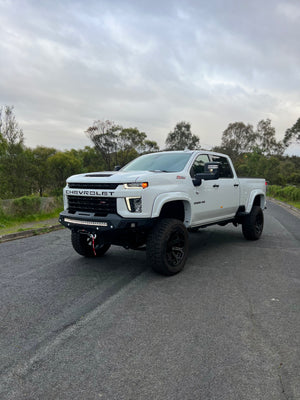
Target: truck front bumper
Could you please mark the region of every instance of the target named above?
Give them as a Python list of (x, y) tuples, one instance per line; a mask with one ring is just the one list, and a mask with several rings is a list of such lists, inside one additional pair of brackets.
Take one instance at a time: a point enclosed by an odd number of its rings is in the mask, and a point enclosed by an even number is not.
[(114, 214), (109, 214), (105, 217), (100, 217), (96, 216), (92, 213), (87, 213), (77, 212), (74, 214), (69, 213), (66, 211), (60, 212), (59, 222), (66, 227), (72, 230), (83, 230), (93, 233), (106, 233), (118, 230), (133, 230), (149, 228), (153, 225), (155, 219), (147, 218), (124, 218), (118, 215)]

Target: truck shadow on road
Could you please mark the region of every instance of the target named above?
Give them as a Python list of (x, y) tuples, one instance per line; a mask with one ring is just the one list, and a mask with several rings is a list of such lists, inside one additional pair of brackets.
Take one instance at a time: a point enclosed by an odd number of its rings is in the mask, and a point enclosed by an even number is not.
[(206, 252), (217, 251), (228, 248), (233, 245), (246, 246), (254, 242), (245, 241), (242, 232), (240, 228), (223, 228), (210, 227), (212, 228), (201, 229), (200, 228), (198, 232), (189, 234), (189, 252), (190, 256), (194, 256), (201, 255), (205, 254)]
[[(85, 279), (91, 279), (96, 283), (122, 276), (126, 279), (131, 280), (146, 271), (151, 272), (150, 268), (147, 263), (147, 256), (145, 251), (135, 250), (127, 250), (121, 247), (113, 246), (109, 250), (103, 257), (91, 258), (84, 258), (74, 254), (68, 259), (68, 272), (75, 274)], [(223, 252), (226, 256), (233, 251), (233, 246), (246, 247), (253, 246), (254, 242), (245, 240), (242, 233), (241, 228), (227, 227), (217, 227), (215, 226), (201, 229), (197, 232), (189, 234), (189, 255), (187, 261), (188, 264), (190, 258), (194, 258), (210, 256), (213, 254)]]

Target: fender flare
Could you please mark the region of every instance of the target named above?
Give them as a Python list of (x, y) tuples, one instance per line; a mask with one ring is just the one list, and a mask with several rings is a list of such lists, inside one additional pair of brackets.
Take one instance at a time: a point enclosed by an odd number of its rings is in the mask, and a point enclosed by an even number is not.
[(189, 226), (191, 222), (192, 209), (191, 208), (191, 200), (189, 196), (185, 193), (179, 192), (169, 192), (171, 193), (166, 193), (158, 195), (154, 200), (152, 210), (151, 218), (154, 218), (159, 217), (162, 207), (167, 203), (174, 201), (183, 201), (185, 214), (184, 223), (187, 226)]
[(245, 211), (246, 213), (250, 213), (253, 206), (254, 200), (258, 195), (260, 198), (260, 205), (261, 209), (264, 209), (266, 205), (266, 194), (261, 189), (257, 189), (251, 191), (249, 196)]

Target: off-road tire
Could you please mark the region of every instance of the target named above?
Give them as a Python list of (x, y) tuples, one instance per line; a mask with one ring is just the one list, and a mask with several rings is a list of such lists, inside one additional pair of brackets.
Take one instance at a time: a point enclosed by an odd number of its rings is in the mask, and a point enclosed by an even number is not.
[(258, 206), (253, 206), (252, 210), (251, 211), (248, 215), (244, 217), (242, 224), (242, 229), (244, 237), (248, 240), (258, 240), (260, 237), (262, 233), (264, 224), (264, 217), (262, 209)]
[(169, 276), (176, 274), (184, 268), (188, 253), (188, 235), (187, 230), (181, 221), (176, 219), (163, 219), (158, 221), (148, 236), (147, 243), (147, 247), (146, 251), (148, 264), (152, 267), (152, 269), (161, 274)]
[(110, 247), (111, 245), (108, 243), (100, 243), (96, 238), (95, 243), (95, 247), (96, 255), (94, 254), (93, 249), (91, 243), (91, 239), (88, 235), (79, 233), (79, 232), (72, 231), (71, 234), (71, 239), (72, 245), (75, 251), (82, 256), (87, 257), (99, 257), (104, 255)]

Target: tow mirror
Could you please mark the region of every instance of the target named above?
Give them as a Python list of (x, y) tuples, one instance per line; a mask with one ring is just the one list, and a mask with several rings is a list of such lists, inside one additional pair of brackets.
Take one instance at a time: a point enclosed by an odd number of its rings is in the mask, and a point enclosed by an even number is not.
[(209, 162), (204, 164), (204, 173), (199, 173), (195, 174), (193, 181), (194, 186), (200, 186), (202, 182), (202, 180), (214, 180), (219, 179), (219, 163), (217, 162)]

